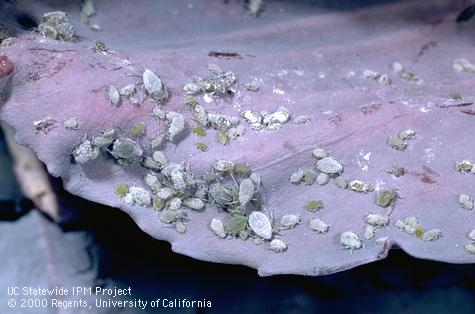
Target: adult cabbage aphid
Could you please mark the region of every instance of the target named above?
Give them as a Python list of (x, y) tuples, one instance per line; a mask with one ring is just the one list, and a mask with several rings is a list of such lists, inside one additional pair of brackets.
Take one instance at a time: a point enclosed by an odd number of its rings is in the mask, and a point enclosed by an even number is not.
[(33, 124), (33, 128), (34, 128), (36, 132), (42, 131), (46, 134), (53, 128), (56, 122), (56, 121), (48, 117), (43, 119), (34, 121)]
[(167, 187), (164, 187), (160, 189), (156, 192), (156, 195), (160, 198), (164, 200), (166, 200), (170, 198), (174, 195), (175, 195), (175, 190), (172, 189)]
[(287, 245), (282, 240), (278, 239), (273, 239), (270, 243), (270, 250), (271, 250), (276, 253), (284, 252), (287, 249)]
[(79, 126), (77, 119), (78, 118), (71, 118), (64, 121), (64, 127), (69, 130), (77, 130)]
[(348, 187), (348, 183), (346, 178), (344, 176), (340, 175), (336, 177), (334, 181), (336, 186), (341, 189), (346, 189)]
[(475, 242), (471, 242), (473, 243), (469, 243), (464, 246), (464, 250), (468, 253), (473, 254), (475, 254)]
[(270, 240), (272, 237), (272, 226), (270, 221), (268, 217), (264, 214), (260, 212), (254, 211), (249, 215), (248, 224), (251, 229), (257, 236), (266, 240)]
[(210, 227), (213, 232), (218, 236), (221, 238), (225, 238), (227, 235), (223, 224), (221, 220), (214, 218), (213, 218), (210, 224)]
[(293, 117), (293, 122), (296, 124), (304, 124), (308, 123), (311, 119), (311, 117), (306, 115), (300, 115), (302, 116), (298, 116), (294, 118)]
[(136, 92), (136, 88), (134, 84), (129, 84), (120, 88), (119, 91), (120, 96), (127, 98), (130, 98)]
[(184, 234), (186, 231), (186, 224), (182, 222), (177, 222), (175, 225), (175, 230), (179, 233)]
[(330, 180), (330, 176), (328, 174), (321, 172), (323, 173), (319, 173), (316, 180), (319, 185), (323, 185), (327, 184)]
[(196, 198), (189, 198), (184, 201), (185, 206), (193, 210), (199, 211), (205, 208), (205, 204), (202, 199), (198, 198), (194, 197)]
[(147, 173), (144, 178), (144, 180), (147, 185), (152, 191), (153, 192), (157, 192), (162, 186), (162, 185), (158, 177), (155, 173)]
[(120, 104), (120, 94), (117, 88), (116, 87), (111, 85), (108, 89), (107, 92), (107, 98), (108, 100), (112, 105), (117, 106)]
[(403, 140), (396, 136), (392, 136), (387, 139), (387, 142), (393, 149), (398, 150), (405, 150), (407, 147), (407, 143)]
[(197, 142), (195, 145), (199, 150), (203, 152), (207, 152), (209, 150), (208, 145), (202, 142)]
[(425, 232), (422, 237), (422, 240), (427, 241), (433, 241), (439, 239), (442, 235), (442, 234), (441, 230), (437, 229), (430, 229)]
[(294, 184), (297, 184), (301, 182), (304, 176), (304, 170), (300, 168), (297, 171), (291, 174), (289, 181)]
[(117, 160), (119, 164), (125, 164), (140, 160), (143, 154), (143, 151), (139, 143), (138, 143), (133, 140), (125, 138), (121, 138), (114, 141), (113, 146), (111, 152), (112, 156)]
[(143, 161), (143, 166), (147, 168), (155, 170), (159, 170), (166, 166), (168, 162), (166, 155), (161, 151), (155, 151), (152, 156), (153, 157), (145, 157)]
[(95, 159), (99, 156), (100, 152), (100, 149), (92, 144), (90, 140), (84, 140), (81, 144), (74, 149), (72, 153), (72, 156), (75, 162), (79, 164), (83, 164), (87, 162)]
[(455, 168), (456, 166), (456, 170), (462, 172), (469, 172), (475, 167), (473, 162), (469, 160), (464, 160), (457, 162)]
[(340, 242), (342, 245), (344, 249), (349, 249), (353, 250), (362, 248), (363, 245), (358, 236), (354, 233), (350, 231), (346, 231), (341, 234), (340, 238)]
[(250, 180), (254, 183), (256, 191), (258, 191), (261, 183), (261, 179), (259, 175), (260, 174), (255, 173), (251, 173), (249, 177)]
[(374, 226), (370, 225), (366, 225), (363, 232), (363, 236), (366, 240), (370, 240), (370, 239), (374, 238), (376, 231)]
[(317, 159), (321, 159), (326, 158), (328, 157), (328, 153), (323, 149), (319, 148), (316, 148), (312, 150), (312, 155)]
[(318, 218), (314, 218), (309, 222), (309, 226), (311, 230), (315, 232), (324, 234), (328, 232), (329, 228), (328, 224), (327, 224)]
[(281, 225), (283, 226), (282, 229), (289, 229), (294, 227), (299, 224), (301, 219), (300, 216), (301, 215), (298, 215), (293, 214), (283, 215), (280, 221)]
[(249, 201), (253, 198), (255, 191), (254, 187), (254, 183), (249, 179), (245, 179), (241, 181), (239, 188), (239, 201), (242, 207), (246, 206)]
[(147, 206), (151, 205), (151, 196), (149, 192), (144, 189), (140, 187), (133, 186), (129, 188), (129, 193), (132, 197), (135, 203), (141, 206)]
[(160, 216), (160, 220), (164, 223), (170, 224), (174, 222), (182, 219), (185, 218), (186, 214), (184, 210), (178, 209), (180, 210), (166, 210), (162, 211)]
[(221, 172), (231, 172), (234, 168), (235, 164), (233, 161), (221, 159), (220, 160), (216, 160), (213, 165), (213, 168), (218, 171)]
[(330, 157), (326, 157), (321, 159), (317, 161), (316, 166), (319, 171), (332, 175), (338, 174), (342, 172), (343, 170), (343, 166), (337, 161)]
[(204, 127), (208, 125), (208, 114), (206, 110), (201, 105), (197, 104), (193, 107), (192, 112), (194, 117), (196, 121), (197, 122), (202, 126)]
[(180, 209), (181, 205), (182, 205), (182, 201), (181, 199), (177, 197), (173, 197), (173, 198), (169, 200), (168, 205), (169, 210), (176, 210)]
[(466, 210), (472, 210), (474, 207), (474, 201), (472, 197), (468, 195), (462, 194), (458, 196), (457, 204), (462, 208)]
[[(169, 136), (171, 141), (179, 134), (185, 129), (185, 121), (184, 117), (180, 114), (176, 113), (171, 120), (170, 125), (168, 131)], [(167, 118), (168, 120), (168, 116), (167, 114)]]
[(95, 146), (102, 148), (109, 147), (107, 146), (111, 145), (114, 139), (115, 131), (114, 129), (108, 129), (102, 132), (101, 132), (99, 136), (96, 136), (92, 137), (92, 144)]
[(174, 189), (180, 191), (186, 189), (187, 185), (187, 183), (184, 172), (180, 169), (176, 169), (171, 172), (170, 179), (173, 184)]
[(146, 68), (142, 76), (144, 87), (150, 97), (156, 101), (159, 102), (166, 100), (168, 97), (168, 93), (166, 88), (156, 73)]
[(350, 189), (357, 192), (366, 193), (373, 191), (374, 189), (373, 185), (370, 183), (363, 182), (359, 180), (351, 180), (348, 185)]
[(389, 217), (386, 216), (381, 214), (369, 214), (365, 219), (366, 223), (375, 227), (376, 227), (380, 228), (389, 224)]
[(407, 129), (400, 131), (398, 135), (399, 138), (404, 141), (404, 140), (408, 140), (413, 139), (416, 137), (416, 132), (414, 130), (410, 129)]

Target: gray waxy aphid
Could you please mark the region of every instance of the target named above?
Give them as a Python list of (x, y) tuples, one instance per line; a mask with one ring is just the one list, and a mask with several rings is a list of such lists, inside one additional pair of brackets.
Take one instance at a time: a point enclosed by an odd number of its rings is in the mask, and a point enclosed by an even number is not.
[(184, 203), (188, 208), (199, 211), (200, 210), (204, 209), (205, 205), (205, 204), (202, 199), (198, 198), (194, 197), (196, 198), (189, 198), (184, 200)]
[(178, 114), (173, 115), (173, 117), (171, 120), (168, 132), (171, 141), (172, 140), (185, 129), (185, 121), (184, 117), (180, 114), (176, 113)]
[(466, 210), (472, 210), (474, 207), (474, 201), (472, 197), (468, 195), (462, 194), (458, 197), (457, 203), (460, 207)]
[(83, 164), (87, 162), (95, 159), (99, 156), (100, 152), (100, 149), (92, 144), (90, 140), (84, 140), (79, 146), (75, 148), (72, 154), (73, 157), (75, 162), (79, 164)]
[(319, 185), (323, 185), (327, 184), (330, 180), (330, 176), (328, 174), (321, 172), (323, 173), (319, 173), (316, 180)]
[(168, 94), (166, 88), (163, 84), (159, 77), (152, 70), (146, 69), (142, 76), (144, 87), (148, 94), (151, 98), (158, 102), (166, 100), (168, 98)]
[(296, 184), (302, 181), (302, 180), (304, 176), (304, 170), (300, 168), (296, 171), (297, 172), (292, 173), (289, 180), (290, 182)]
[(433, 241), (438, 239), (443, 236), (441, 230), (437, 229), (430, 229), (423, 233), (422, 240), (427, 241)]
[(144, 189), (140, 187), (133, 186), (129, 188), (129, 194), (131, 194), (134, 201), (137, 205), (142, 206), (147, 206), (151, 205), (151, 196), (149, 192)]
[(185, 217), (186, 213), (182, 210), (181, 209), (177, 210), (165, 210), (161, 212), (160, 216), (160, 220), (164, 223), (170, 224)]
[(143, 154), (143, 151), (139, 143), (138, 143), (133, 140), (125, 138), (121, 138), (114, 141), (111, 153), (118, 161), (132, 162), (137, 160), (141, 158)]
[(330, 157), (326, 157), (321, 159), (317, 161), (316, 166), (317, 169), (322, 172), (333, 175), (341, 173), (343, 170), (343, 166), (337, 161)]
[(288, 229), (292, 228), (296, 226), (300, 223), (301, 218), (300, 215), (290, 214), (288, 214), (283, 216), (282, 217), (280, 221), (280, 222), (283, 227), (282, 229)]
[(389, 224), (389, 217), (386, 216), (381, 214), (369, 214), (365, 219), (366, 223), (375, 227), (376, 227), (380, 228)]
[(287, 248), (287, 246), (282, 240), (278, 239), (273, 239), (270, 243), (270, 250), (271, 250), (276, 253), (284, 252)]
[(317, 159), (321, 159), (326, 158), (328, 157), (328, 153), (323, 149), (319, 148), (316, 148), (312, 150), (312, 155)]
[(249, 179), (245, 179), (241, 181), (239, 189), (239, 201), (241, 205), (243, 207), (247, 205), (247, 204), (252, 198), (254, 194), (255, 190), (254, 183)]
[(272, 237), (272, 227), (271, 223), (269, 219), (266, 215), (262, 213), (257, 211), (253, 211), (249, 216), (248, 221), (249, 226), (254, 233), (259, 237), (266, 240), (270, 240)]
[(349, 249), (353, 250), (362, 248), (363, 245), (361, 241), (358, 236), (354, 233), (350, 231), (346, 231), (341, 234), (340, 238), (340, 242), (342, 245), (344, 249)]
[(216, 163), (213, 164), (213, 168), (218, 171), (221, 172), (229, 172), (233, 170), (235, 165), (235, 164), (233, 161), (221, 159), (214, 162)]
[(119, 105), (120, 101), (120, 95), (118, 89), (114, 86), (111, 85), (108, 89), (107, 92), (107, 98), (110, 103), (115, 106)]
[(309, 224), (310, 229), (315, 232), (324, 234), (328, 232), (329, 228), (329, 226), (324, 222), (318, 218), (315, 218), (311, 220)]
[(214, 218), (213, 218), (210, 224), (210, 227), (213, 232), (218, 236), (221, 238), (225, 238), (227, 235), (223, 224), (221, 220)]

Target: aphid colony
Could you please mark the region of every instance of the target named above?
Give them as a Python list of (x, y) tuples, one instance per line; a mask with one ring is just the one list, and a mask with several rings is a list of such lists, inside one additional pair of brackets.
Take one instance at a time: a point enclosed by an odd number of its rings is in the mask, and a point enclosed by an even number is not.
[(457, 72), (475, 72), (475, 64), (471, 63), (469, 60), (462, 58), (460, 58), (453, 61), (453, 66), (452, 64), (453, 69)]
[(325, 185), (333, 178), (336, 186), (342, 189), (346, 189), (348, 188), (356, 192), (366, 193), (374, 191), (374, 186), (370, 183), (357, 180), (353, 180), (349, 182), (342, 174), (343, 170), (342, 164), (328, 155), (328, 154), (323, 148), (316, 148), (312, 150), (312, 156), (316, 158), (317, 160), (315, 167), (304, 169), (300, 168), (291, 174), (289, 180), (291, 183), (296, 184), (303, 182), (307, 185), (312, 185), (315, 181), (320, 185)]
[(387, 140), (388, 145), (390, 145), (393, 149), (398, 150), (405, 150), (407, 147), (407, 140), (411, 140), (415, 139), (416, 135), (415, 131), (411, 129), (407, 129), (400, 131), (398, 135), (396, 136), (390, 136)]
[(74, 27), (70, 24), (66, 13), (61, 11), (56, 11), (45, 13), (42, 17), (41, 22), (38, 27), (39, 30), (42, 35), (47, 38), (64, 41), (72, 41), (74, 34)]
[(391, 81), (388, 75), (386, 74), (381, 74), (375, 71), (371, 70), (367, 70), (363, 71), (363, 77), (367, 79), (372, 79), (383, 85), (387, 85), (391, 84)]
[(437, 229), (432, 229), (426, 230), (417, 222), (416, 218), (412, 217), (407, 217), (403, 220), (398, 220), (395, 222), (395, 226), (400, 229), (404, 231), (408, 234), (416, 237), (425, 241), (433, 241), (438, 239), (443, 236), (441, 230)]

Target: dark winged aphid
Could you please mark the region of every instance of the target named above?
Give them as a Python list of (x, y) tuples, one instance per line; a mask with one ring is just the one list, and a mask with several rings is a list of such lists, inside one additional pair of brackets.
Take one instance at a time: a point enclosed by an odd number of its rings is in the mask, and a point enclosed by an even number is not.
[(457, 17), (456, 20), (457, 23), (465, 22), (471, 19), (475, 14), (475, 4), (474, 4), (467, 7), (463, 10), (460, 13)]

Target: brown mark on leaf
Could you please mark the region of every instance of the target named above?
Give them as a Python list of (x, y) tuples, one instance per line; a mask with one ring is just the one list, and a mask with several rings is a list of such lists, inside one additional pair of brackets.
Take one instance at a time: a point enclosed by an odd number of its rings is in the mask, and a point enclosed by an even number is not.
[(333, 115), (328, 118), (330, 125), (334, 126), (338, 126), (344, 119), (343, 115), (339, 113), (334, 115)]
[(443, 105), (436, 105), (437, 107), (442, 108), (450, 108), (454, 107), (459, 108), (467, 107), (473, 105), (473, 103), (471, 102), (466, 102), (464, 103), (455, 104)]
[(224, 58), (229, 58), (242, 59), (242, 57), (239, 53), (235, 52), (224, 52), (214, 51), (210, 51), (208, 54), (209, 57)]
[(415, 62), (418, 62), (419, 60), (428, 50), (437, 46), (437, 42), (433, 41), (429, 41), (429, 42), (423, 45), (419, 51), (419, 52), (416, 58)]
[(414, 172), (410, 172), (410, 174), (416, 177), (422, 182), (428, 184), (435, 184), (437, 183), (430, 175), (425, 172), (420, 172), (412, 171)]
[(60, 72), (62, 70), (63, 70), (67, 63), (72, 61), (72, 59), (68, 59), (66, 60), (62, 60), (57, 63), (56, 66), (49, 71), (48, 72), (48, 76), (53, 76)]
[(462, 113), (470, 115), (475, 115), (475, 110), (473, 109), (463, 109), (459, 111), (463, 112)]
[(297, 153), (297, 151), (296, 147), (291, 144), (287, 141), (286, 140), (283, 144), (283, 147), (288, 150), (292, 152), (293, 153)]
[(0, 55), (0, 78), (2, 78), (12, 73), (13, 71), (14, 65), (12, 61), (6, 56), (4, 55)]
[(366, 116), (366, 115), (370, 115), (374, 113), (379, 110), (382, 106), (382, 104), (378, 103), (374, 103), (366, 105), (365, 105), (361, 107), (361, 113)]

